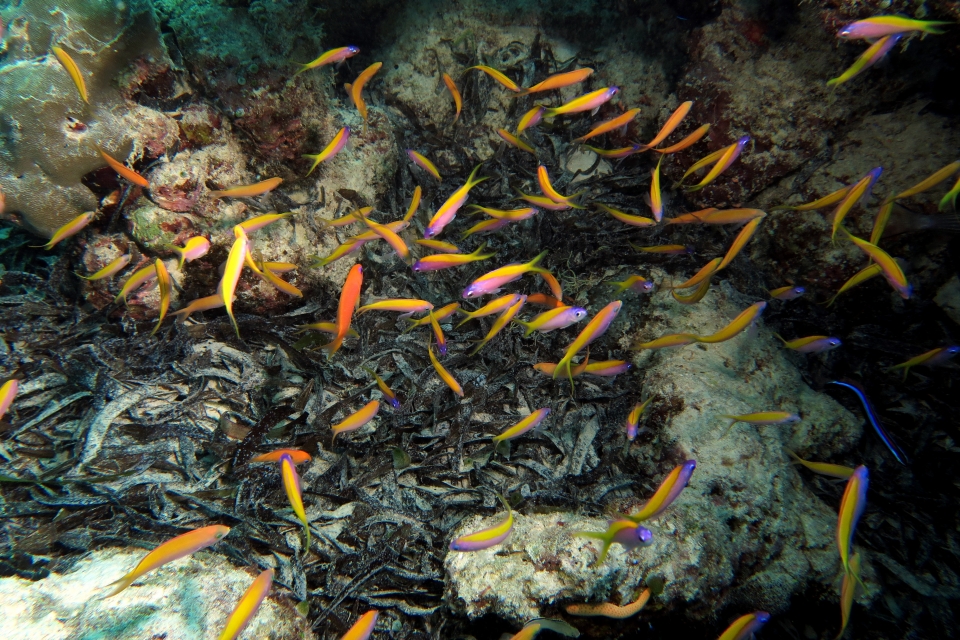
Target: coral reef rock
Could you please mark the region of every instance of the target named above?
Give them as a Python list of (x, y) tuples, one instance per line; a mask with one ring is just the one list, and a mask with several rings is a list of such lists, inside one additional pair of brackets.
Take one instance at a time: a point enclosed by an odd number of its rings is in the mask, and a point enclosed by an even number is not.
[[(3, 601), (4, 626), (8, 631), (4, 635), (8, 640), (59, 639), (87, 640), (107, 636), (115, 640), (140, 640), (144, 638), (164, 638), (168, 640), (191, 640), (218, 637), (229, 614), (256, 576), (255, 572), (233, 567), (223, 556), (202, 552), (187, 559), (174, 562), (146, 575), (124, 591), (108, 599), (99, 598), (97, 591), (132, 569), (144, 555), (144, 550), (110, 548), (91, 552), (64, 574), (54, 573), (40, 580), (30, 581), (15, 577), (0, 578), (0, 597)], [(306, 623), (289, 602), (267, 598), (240, 639), (269, 638), (275, 640), (313, 638)]]
[[(61, 8), (52, 2), (37, 0), (24, 2), (0, 12), (0, 21), (10, 23), (5, 64), (0, 71), (0, 187), (8, 196), (4, 217), (46, 237), (79, 214), (97, 208), (97, 197), (79, 181), (86, 174), (106, 165), (94, 148), (94, 143), (122, 160), (129, 154), (136, 159), (145, 153), (155, 158), (176, 140), (176, 125), (158, 111), (138, 106), (124, 98), (116, 77), (137, 59), (151, 65), (170, 65), (150, 12), (140, 3), (89, 2), (68, 3)], [(83, 103), (72, 80), (49, 50), (54, 44), (63, 47), (78, 65), (87, 85), (90, 103)], [(27, 99), (23, 96), (40, 96), (44, 99)], [(136, 73), (126, 80), (137, 81)]]
[[(454, 610), (474, 618), (491, 612), (516, 624), (538, 615), (555, 615), (562, 605), (579, 602), (626, 603), (647, 578), (660, 575), (666, 582), (665, 592), (647, 607), (680, 609), (693, 619), (704, 619), (731, 604), (776, 611), (785, 609), (791, 596), (814, 582), (833, 586), (840, 572), (834, 534), (837, 505), (828, 505), (815, 497), (784, 451), (785, 446), (820, 460), (854, 445), (862, 433), (859, 421), (831, 398), (808, 388), (776, 339), (761, 327), (724, 343), (640, 352), (634, 360), (645, 374), (644, 397), (653, 397), (648, 424), (655, 426), (632, 445), (627, 455), (649, 457), (650, 478), (644, 487), (630, 487), (635, 497), (606, 505), (610, 511), (633, 513), (677, 463), (694, 458), (698, 465), (690, 484), (672, 507), (659, 518), (645, 524), (655, 535), (651, 547), (629, 551), (615, 544), (603, 565), (596, 566), (600, 542), (572, 535), (576, 530), (605, 531), (608, 520), (568, 513), (518, 515), (514, 531), (503, 545), (477, 553), (448, 553), (446, 598)], [(644, 340), (677, 331), (715, 332), (750, 303), (731, 290), (718, 286), (697, 305), (680, 307), (666, 293), (654, 295), (641, 336)], [(802, 422), (789, 425), (755, 426), (738, 422), (730, 430), (720, 414), (739, 414), (778, 409), (801, 414)], [(491, 525), (503, 515), (463, 521), (455, 536)], [(582, 430), (600, 428), (584, 419)], [(619, 424), (601, 428), (621, 429)]]

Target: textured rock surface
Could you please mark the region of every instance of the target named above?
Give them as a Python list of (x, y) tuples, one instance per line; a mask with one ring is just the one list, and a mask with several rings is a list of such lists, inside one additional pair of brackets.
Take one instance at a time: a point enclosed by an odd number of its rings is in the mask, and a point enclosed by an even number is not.
[[(48, 238), (55, 230), (79, 214), (97, 207), (97, 197), (79, 181), (85, 174), (105, 165), (90, 143), (98, 144), (117, 158), (139, 160), (145, 152), (155, 158), (176, 140), (176, 124), (158, 112), (126, 101), (116, 85), (117, 75), (136, 59), (153, 66), (169, 64), (149, 11), (140, 2), (127, 3), (119, 12), (112, 1), (58, 4), (37, 0), (4, 11), (0, 19), (10, 22), (6, 63), (0, 70), (0, 155), (0, 188), (8, 195), (4, 216)], [(52, 45), (61, 45), (75, 60), (85, 78), (91, 103), (83, 103), (71, 78), (49, 51)], [(40, 96), (44, 99), (25, 99), (21, 96)]]
[[(94, 640), (105, 635), (115, 640), (142, 640), (146, 638), (164, 638), (168, 640), (212, 640), (218, 638), (228, 616), (258, 572), (233, 567), (223, 556), (203, 552), (163, 567), (149, 574), (121, 593), (104, 601), (96, 597), (96, 591), (122, 576), (143, 558), (144, 550), (109, 548), (90, 553), (63, 574), (53, 573), (41, 580), (31, 581), (15, 577), (0, 578), (0, 596), (3, 602), (4, 636), (10, 640)], [(262, 604), (256, 617), (241, 636), (242, 640), (265, 639), (278, 640), (312, 638), (312, 634), (290, 600), (269, 598)]]
[[(830, 398), (807, 387), (773, 336), (761, 328), (757, 336), (743, 335), (724, 343), (639, 353), (634, 362), (645, 371), (644, 397), (653, 397), (650, 413), (664, 417), (664, 428), (634, 443), (629, 455), (659, 451), (651, 462), (648, 486), (629, 488), (638, 496), (650, 496), (668, 471), (687, 458), (699, 462), (690, 484), (672, 509), (648, 525), (655, 537), (652, 547), (628, 552), (616, 545), (604, 565), (593, 567), (599, 544), (570, 535), (573, 530), (605, 530), (606, 521), (572, 514), (519, 515), (515, 531), (504, 546), (477, 553), (449, 553), (446, 560), (448, 601), (454, 609), (473, 617), (492, 612), (518, 623), (532, 616), (553, 614), (561, 604), (586, 601), (627, 602), (634, 590), (653, 574), (666, 578), (666, 588), (658, 606), (682, 609), (689, 617), (704, 618), (730, 603), (773, 611), (785, 609), (791, 596), (813, 582), (831, 585), (837, 581), (839, 565), (834, 534), (837, 505), (826, 505), (808, 490), (800, 473), (789, 462), (784, 446), (822, 460), (853, 445), (861, 435), (859, 420)], [(680, 307), (665, 293), (655, 295), (639, 338), (650, 339), (669, 332), (692, 331), (704, 334), (716, 331), (750, 303), (726, 287), (715, 288), (698, 306)], [(757, 427), (740, 423), (726, 433), (727, 421), (718, 416), (768, 410), (786, 410), (803, 415), (799, 424)], [(620, 499), (607, 504), (608, 511), (635, 511), (641, 501)], [(493, 519), (474, 517), (463, 523), (457, 534), (493, 524)], [(597, 425), (595, 419), (582, 421), (581, 433), (598, 429), (623, 429), (620, 424)]]

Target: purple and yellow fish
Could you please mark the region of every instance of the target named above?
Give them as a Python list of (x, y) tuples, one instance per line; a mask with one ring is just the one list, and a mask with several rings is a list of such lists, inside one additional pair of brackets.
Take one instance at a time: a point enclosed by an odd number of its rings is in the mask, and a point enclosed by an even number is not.
[(493, 324), (487, 334), (481, 339), (470, 353), (471, 356), (476, 354), (510, 323), (526, 302), (526, 296), (521, 295), (515, 304), (504, 311)]
[(424, 155), (412, 149), (407, 149), (406, 152), (411, 161), (435, 177), (438, 181), (442, 181), (441, 176), (435, 164)]
[(44, 245), (34, 246), (31, 248), (41, 248), (48, 250), (63, 240), (77, 234), (90, 224), (90, 223), (97, 214), (96, 210), (79, 215), (69, 222), (57, 229), (49, 242)]
[(466, 183), (449, 196), (430, 221), (424, 232), (424, 238), (429, 239), (439, 234), (454, 218), (459, 210), (467, 200), (470, 190), (475, 186), (488, 179), (488, 176), (476, 179), (476, 175), (482, 165), (477, 165), (470, 174)]
[(512, 426), (500, 434), (492, 438), (493, 442), (497, 443), (516, 438), (539, 426), (542, 422), (551, 412), (551, 408), (540, 408), (533, 412), (516, 424)]
[(528, 322), (517, 320), (513, 321), (525, 328), (524, 337), (529, 337), (533, 332), (537, 331), (544, 333), (567, 327), (580, 321), (587, 316), (587, 311), (581, 307), (563, 306), (541, 313), (532, 320)]
[(903, 379), (906, 380), (910, 369), (915, 366), (923, 365), (926, 366), (935, 366), (948, 361), (960, 352), (960, 347), (953, 345), (936, 348), (926, 352), (899, 364), (889, 367), (888, 370), (904, 369)]
[(291, 455), (287, 453), (283, 453), (279, 459), (282, 483), (289, 501), (294, 512), (303, 525), (306, 535), (305, 551), (309, 553), (311, 538), (311, 532), (304, 508), (302, 496), (302, 485), (301, 480), (296, 470), (296, 466)]
[(653, 539), (652, 532), (632, 520), (621, 519), (612, 521), (605, 532), (599, 532), (579, 531), (574, 533), (575, 536), (584, 537), (601, 540), (602, 546), (600, 555), (595, 564), (598, 565), (602, 564), (606, 557), (612, 544), (617, 543), (622, 545), (629, 550), (641, 547), (651, 546)]
[(440, 363), (435, 354), (431, 345), (428, 345), (428, 351), (429, 357), (436, 372), (443, 382), (459, 397), (464, 397), (464, 392), (461, 386), (445, 367)]
[(839, 76), (828, 81), (826, 84), (830, 87), (845, 83), (858, 75), (881, 60), (899, 41), (903, 37), (903, 33), (895, 33), (895, 34), (884, 36), (877, 40), (847, 69)]
[(604, 334), (610, 325), (614, 321), (622, 307), (622, 301), (617, 300), (610, 303), (598, 312), (584, 328), (578, 336), (568, 347), (563, 357), (558, 363), (553, 375), (555, 379), (559, 373), (564, 372), (568, 375), (572, 388), (573, 380), (571, 366), (571, 359), (582, 349)]
[(702, 189), (711, 183), (722, 173), (734, 163), (741, 153), (743, 149), (751, 140), (750, 136), (743, 136), (735, 143), (725, 148), (713, 167), (698, 184), (692, 186), (684, 187), (685, 191), (692, 192), (697, 191)]
[(446, 269), (464, 265), (474, 262), (486, 260), (494, 256), (494, 253), (483, 253), (487, 244), (483, 244), (470, 254), (449, 253), (435, 254), (425, 256), (413, 263), (412, 270), (416, 272), (422, 272)]
[(851, 573), (850, 560), (853, 539), (858, 520), (862, 514), (866, 504), (866, 496), (869, 480), (867, 467), (861, 465), (856, 468), (848, 480), (840, 505), (837, 532), (837, 539), (841, 560), (845, 573)]
[(800, 286), (784, 286), (767, 291), (771, 297), (771, 298), (783, 301), (793, 300), (803, 295), (806, 291), (804, 287)]
[(623, 281), (607, 283), (613, 286), (617, 287), (617, 294), (627, 290), (642, 294), (646, 293), (650, 293), (654, 291), (656, 286), (654, 282), (646, 279), (638, 275), (630, 275)]
[(468, 552), (484, 550), (500, 544), (510, 535), (514, 524), (513, 512), (506, 498), (497, 494), (507, 511), (507, 518), (498, 525), (458, 537), (451, 541), (449, 549), (453, 551)]
[[(393, 391), (379, 375), (374, 371), (366, 367), (362, 367), (366, 372), (373, 376), (382, 394), (394, 410), (399, 410), (401, 405), (399, 399)], [(431, 318), (433, 317), (431, 313)]]
[(931, 21), (917, 20), (898, 15), (890, 15), (886, 16), (876, 16), (851, 23), (845, 26), (837, 33), (837, 37), (844, 39), (862, 39), (872, 41), (879, 38), (896, 34), (902, 34), (917, 31), (929, 34), (942, 34), (946, 32), (938, 27), (953, 24), (945, 21)]
[(318, 154), (303, 154), (302, 157), (313, 160), (313, 163), (306, 175), (309, 176), (316, 168), (321, 163), (334, 157), (348, 144), (350, 136), (350, 127), (343, 127), (334, 137), (328, 145)]
[(210, 195), (217, 199), (225, 197), (253, 197), (265, 194), (273, 190), (281, 184), (283, 179), (279, 177), (275, 177), (250, 185), (245, 185), (219, 190), (211, 191)]
[(202, 236), (195, 236), (187, 240), (183, 247), (178, 247), (174, 246), (170, 248), (179, 256), (178, 268), (181, 270), (186, 262), (190, 262), (204, 256), (209, 250), (211, 245), (209, 240)]
[(638, 403), (632, 408), (627, 417), (625, 426), (626, 430), (626, 434), (628, 441), (633, 441), (637, 436), (639, 432), (639, 423), (642, 416), (653, 398), (652, 397), (641, 403)]
[(544, 251), (539, 254), (528, 263), (513, 263), (489, 272), (478, 278), (465, 288), (462, 293), (462, 298), (469, 299), (499, 292), (502, 286), (519, 279), (527, 273), (543, 270), (538, 265), (548, 252)]
[(770, 619), (770, 614), (764, 611), (759, 611), (742, 616), (732, 623), (717, 640), (751, 640), (756, 632), (760, 630)]
[(551, 118), (560, 115), (575, 113), (586, 111), (596, 112), (604, 104), (614, 97), (620, 91), (618, 87), (614, 86), (603, 88), (576, 98), (558, 107), (545, 109), (544, 117)]
[(79, 276), (87, 281), (96, 281), (112, 277), (114, 275), (128, 266), (131, 260), (131, 254), (124, 254), (116, 258), (96, 272), (89, 276)]
[(679, 496), (689, 483), (691, 477), (696, 467), (696, 460), (687, 460), (687, 461), (673, 469), (664, 480), (651, 499), (636, 513), (626, 516), (628, 520), (638, 523), (655, 518), (664, 512)]
[(819, 353), (837, 348), (842, 344), (839, 338), (819, 335), (809, 336), (788, 341), (778, 334), (773, 334), (782, 341), (785, 347), (801, 353)]
[(295, 76), (308, 70), (320, 67), (326, 65), (340, 63), (349, 58), (359, 53), (360, 49), (355, 46), (344, 46), (326, 51), (313, 61), (303, 64), (297, 63), (301, 68), (293, 75)]
[(19, 390), (19, 381), (16, 379), (8, 379), (0, 388), (0, 419), (2, 419), (12, 404)]

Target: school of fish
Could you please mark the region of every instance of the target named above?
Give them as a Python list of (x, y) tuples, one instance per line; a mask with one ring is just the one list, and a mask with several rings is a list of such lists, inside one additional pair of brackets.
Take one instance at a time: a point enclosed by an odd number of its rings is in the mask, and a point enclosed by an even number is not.
[[(437, 310), (429, 301), (412, 299), (373, 299), (362, 306), (363, 268), (358, 262), (350, 270), (341, 291), (335, 318), (300, 327), (331, 336), (324, 348), (329, 359), (357, 332), (350, 327), (355, 317), (366, 312), (396, 312), (409, 319), (408, 331), (427, 326), (433, 336), (425, 349), (439, 379), (459, 398), (466, 394), (453, 372), (440, 362), (450, 348), (440, 323), (462, 313), (461, 324), (480, 317), (497, 316), (487, 333), (470, 351), (473, 356), (513, 322), (524, 328), (524, 335), (568, 329), (588, 318), (587, 309), (567, 304), (560, 281), (543, 265), (546, 250), (525, 263), (505, 264), (464, 285), (462, 301), (497, 296), (471, 312), (455, 301)], [(768, 213), (757, 209), (704, 210), (667, 216), (661, 185), (661, 166), (675, 153), (699, 142), (710, 131), (707, 123), (673, 145), (660, 147), (690, 112), (693, 102), (682, 103), (651, 141), (619, 149), (588, 148), (606, 158), (621, 159), (646, 152), (658, 153), (647, 200), (651, 217), (620, 211), (603, 203), (580, 201), (581, 193), (564, 195), (553, 186), (548, 167), (539, 164), (536, 179), (541, 195), (518, 193), (529, 206), (505, 210), (471, 203), (469, 211), (487, 218), (462, 234), (492, 233), (547, 210), (590, 209), (636, 228), (691, 224), (743, 225), (725, 254), (712, 259), (687, 281), (667, 286), (680, 304), (694, 304), (704, 297), (714, 276), (730, 264), (752, 238)], [(438, 239), (466, 205), (473, 188), (487, 180), (478, 164), (430, 218), (418, 246), (435, 252), (415, 259), (400, 233), (409, 227), (423, 193), (418, 185), (403, 219), (385, 224), (370, 219), (370, 206), (328, 223), (330, 227), (357, 225), (367, 228), (310, 266), (318, 269), (381, 239), (415, 272), (437, 271), (495, 258), (484, 246), (464, 254), (456, 244)], [(916, 185), (882, 201), (869, 240), (853, 236), (842, 223), (855, 206), (865, 207), (883, 170), (878, 166), (853, 184), (803, 205), (776, 207), (770, 210), (813, 211), (834, 205), (831, 240), (852, 242), (863, 254), (865, 266), (829, 300), (876, 276), (882, 276), (902, 298), (911, 298), (912, 288), (898, 262), (879, 246), (894, 203), (935, 187), (960, 173), (960, 161), (949, 164)], [(245, 269), (289, 296), (302, 297), (302, 292), (279, 276), (298, 265), (256, 259), (250, 248), (250, 234), (293, 214), (272, 212), (237, 224), (217, 291), (173, 313), (183, 321), (191, 314), (224, 307), (238, 338), (243, 338), (234, 311), (237, 287)], [(802, 459), (791, 450), (788, 457), (814, 472), (847, 481), (839, 508), (836, 538), (842, 568), (840, 639), (847, 626), (862, 563), (854, 548), (855, 529), (866, 505), (869, 470)], [(680, 498), (698, 464), (690, 459), (667, 473), (659, 487), (638, 512), (612, 517), (605, 531), (578, 531), (570, 534), (600, 543), (596, 564), (603, 563), (613, 543), (631, 550), (651, 545), (655, 533), (641, 524), (655, 520)], [(590, 361), (588, 346), (607, 331), (623, 306), (620, 299), (610, 302), (585, 323), (557, 363), (538, 363), (534, 369), (553, 378), (566, 377), (572, 388), (578, 375), (615, 376), (631, 368), (627, 361)], [(911, 33), (938, 34), (950, 23), (914, 20), (895, 16), (879, 16), (847, 25), (838, 34), (839, 39), (864, 39), (872, 43), (854, 65), (827, 84), (843, 84), (882, 59), (902, 37)], [(179, 534), (151, 551), (131, 571), (106, 587), (99, 597), (113, 597), (156, 568), (218, 543), (231, 529), (215, 524)], [(506, 143), (526, 153), (538, 154), (521, 134), (546, 119), (593, 113), (620, 93), (616, 85), (595, 90), (557, 106), (537, 103), (519, 120), (514, 133), (501, 129), (496, 132)], [(297, 466), (311, 462), (310, 454), (291, 448), (256, 455), (250, 462), (275, 464), (290, 506), (304, 528), (304, 553), (310, 553), (311, 532)], [(770, 302), (759, 300), (714, 334), (677, 333), (634, 345), (636, 350), (672, 348), (730, 340), (752, 328)], [(691, 165), (673, 188), (696, 192), (713, 182), (749, 149), (750, 136), (744, 136)], [(594, 71), (586, 68), (555, 74), (526, 89), (497, 69), (479, 64), (464, 71), (479, 70), (518, 98), (584, 83)], [(118, 286), (117, 301), (148, 285), (159, 287), (161, 310), (151, 336), (160, 330), (170, 305), (171, 278), (161, 259), (132, 273)], [(256, 577), (225, 624), (220, 640), (238, 638), (271, 590), (274, 571), (268, 568)], [(498, 494), (506, 516), (495, 525), (452, 539), (451, 552), (475, 552), (501, 545), (510, 535), (516, 519), (508, 496)], [(648, 587), (631, 603), (569, 604), (565, 610), (571, 616), (603, 616), (618, 620), (637, 614), (653, 595)], [(793, 424), (803, 418), (775, 407), (757, 407), (755, 413), (717, 416), (718, 420), (755, 426)], [(907, 457), (883, 427), (864, 392), (855, 382), (830, 382), (855, 392), (873, 429), (899, 463), (907, 464)], [(336, 437), (357, 430), (376, 418), (382, 403), (374, 399), (331, 427), (331, 447)], [(771, 619), (769, 613), (759, 611), (742, 616), (720, 635), (719, 640), (747, 640)], [(491, 438), (497, 446), (540, 427), (552, 410), (543, 406)], [(891, 368), (907, 376), (913, 367), (941, 365), (957, 354), (960, 348), (949, 345), (932, 349)], [(785, 348), (812, 355), (842, 346), (837, 337), (814, 335), (781, 340)], [(544, 629), (568, 637), (579, 637), (577, 629), (561, 619), (532, 619), (512, 640), (531, 639)], [(344, 87), (366, 126), (367, 109), (362, 90), (382, 66), (377, 61)], [(281, 178), (211, 191), (212, 198), (257, 197), (280, 186)], [(345, 125), (319, 154), (304, 156), (313, 161), (307, 176), (348, 147), (351, 129)], [(624, 130), (640, 111), (637, 107), (596, 125), (573, 143), (580, 144), (614, 130)], [(60, 228), (42, 248), (49, 249), (84, 230), (98, 215), (88, 211)], [(204, 256), (212, 246), (208, 238), (197, 236), (170, 250), (178, 255), (180, 266)], [(360, 52), (349, 45), (329, 51), (299, 69), (295, 75), (342, 62)], [(76, 85), (82, 100), (89, 102), (85, 78), (66, 50), (53, 46), (52, 51)], [(365, 640), (374, 632), (379, 612), (371, 610), (360, 617), (342, 640)], [(639, 399), (625, 419), (624, 436), (630, 442), (637, 437), (645, 410), (654, 398)], [(128, 182), (149, 190), (147, 179), (97, 147), (104, 161)], [(503, 290), (528, 274), (542, 279), (551, 292), (524, 295)], [(609, 283), (617, 292), (650, 293), (657, 285), (640, 275), (630, 275), (625, 281)], [(84, 279), (92, 281), (111, 279), (130, 265), (131, 255), (123, 255)], [(428, 155), (408, 148), (409, 160), (439, 184), (444, 178)], [(21, 381), (11, 377), (0, 388), (0, 419), (12, 408)], [(787, 302), (805, 294), (805, 288), (791, 283), (769, 290), (770, 301)], [(444, 72), (441, 78), (454, 103), (453, 122), (459, 119), (464, 102), (455, 79)], [(396, 411), (401, 400), (378, 373), (367, 368), (385, 402)], [(641, 252), (665, 255), (690, 255), (695, 249), (682, 245), (634, 247)], [(957, 206), (960, 178), (940, 201), (940, 210)], [(526, 321), (517, 316), (528, 304), (546, 309)], [(685, 179), (702, 171), (704, 176), (694, 185), (683, 185)]]

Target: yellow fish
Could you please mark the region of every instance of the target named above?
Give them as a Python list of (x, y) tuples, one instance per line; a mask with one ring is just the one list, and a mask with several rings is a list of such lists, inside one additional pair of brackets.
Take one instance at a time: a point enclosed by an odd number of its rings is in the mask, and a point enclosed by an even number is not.
[(77, 234), (85, 228), (95, 217), (97, 211), (83, 213), (58, 229), (48, 243), (44, 245), (31, 247), (32, 248), (43, 248), (47, 251), (63, 240)]
[(238, 339), (240, 336), (239, 328), (234, 315), (233, 306), (236, 297), (235, 293), (249, 249), (249, 241), (242, 227), (236, 226), (234, 232), (236, 239), (229, 252), (222, 277), (219, 284), (217, 293), (223, 301), (229, 317), (235, 329)]
[(761, 315), (768, 304), (764, 301), (760, 301), (750, 306), (742, 312), (726, 326), (715, 333), (705, 337), (697, 337), (697, 341), (703, 343), (718, 343), (731, 339), (752, 325)]
[(642, 146), (644, 150), (654, 147), (661, 142), (675, 130), (683, 120), (692, 108), (693, 101), (688, 101), (681, 104), (669, 117), (655, 138), (650, 142)]
[(170, 275), (161, 259), (157, 258), (155, 262), (155, 269), (160, 292), (160, 303), (158, 321), (150, 335), (154, 336), (161, 326), (170, 305), (171, 283)]
[(476, 69), (482, 71), (498, 82), (503, 86), (508, 89), (515, 92), (520, 92), (521, 88), (507, 76), (501, 72), (488, 66), (482, 65), (477, 65), (466, 69), (469, 70)]
[(831, 306), (839, 295), (856, 286), (882, 273), (881, 267), (877, 264), (872, 264), (863, 269), (848, 280), (835, 295), (830, 298), (825, 306)]
[(113, 301), (115, 304), (122, 298), (126, 302), (126, 297), (131, 293), (147, 282), (156, 278), (156, 267), (151, 264), (136, 271), (124, 281), (120, 291)]
[(317, 58), (309, 63), (303, 64), (295, 63), (302, 67), (293, 75), (295, 76), (308, 70), (330, 64), (339, 63), (359, 53), (360, 49), (355, 46), (344, 46), (326, 51)]
[(313, 164), (306, 175), (309, 176), (316, 168), (321, 163), (332, 158), (349, 143), (350, 127), (342, 127), (327, 146), (318, 154), (313, 155), (304, 153), (302, 157), (313, 160)]
[(459, 397), (464, 397), (464, 392), (461, 386), (451, 374), (444, 368), (435, 355), (431, 343), (428, 347), (428, 351), (431, 362), (438, 375), (445, 384)]
[(262, 602), (270, 592), (274, 575), (274, 569), (268, 569), (259, 574), (259, 575), (245, 592), (230, 615), (224, 628), (217, 640), (236, 640), (256, 614)]
[(301, 480), (296, 470), (296, 466), (290, 454), (285, 453), (280, 456), (280, 466), (282, 482), (289, 501), (294, 512), (303, 525), (306, 533), (306, 538), (305, 551), (309, 553), (311, 538), (311, 533), (309, 524), (306, 515), (302, 498), (302, 487)]
[(348, 416), (339, 423), (332, 426), (333, 435), (332, 440), (342, 433), (355, 431), (368, 423), (376, 417), (380, 407), (380, 401), (374, 400), (368, 403), (361, 409)]
[(89, 103), (89, 98), (87, 88), (82, 74), (78, 66), (65, 50), (57, 46), (50, 47), (58, 60), (68, 73), (76, 86), (79, 94), (85, 103)]
[(751, 220), (743, 227), (734, 240), (725, 256), (715, 271), (719, 271), (723, 269), (733, 260), (752, 237), (765, 217), (765, 214)]
[(116, 258), (107, 265), (90, 276), (79, 276), (89, 281), (96, 281), (111, 277), (129, 265), (131, 258), (131, 254), (125, 254)]
[(847, 479), (853, 474), (854, 469), (846, 466), (820, 462), (815, 462), (802, 459), (793, 451), (786, 449), (787, 452), (794, 461), (813, 471), (822, 475), (842, 479)]

